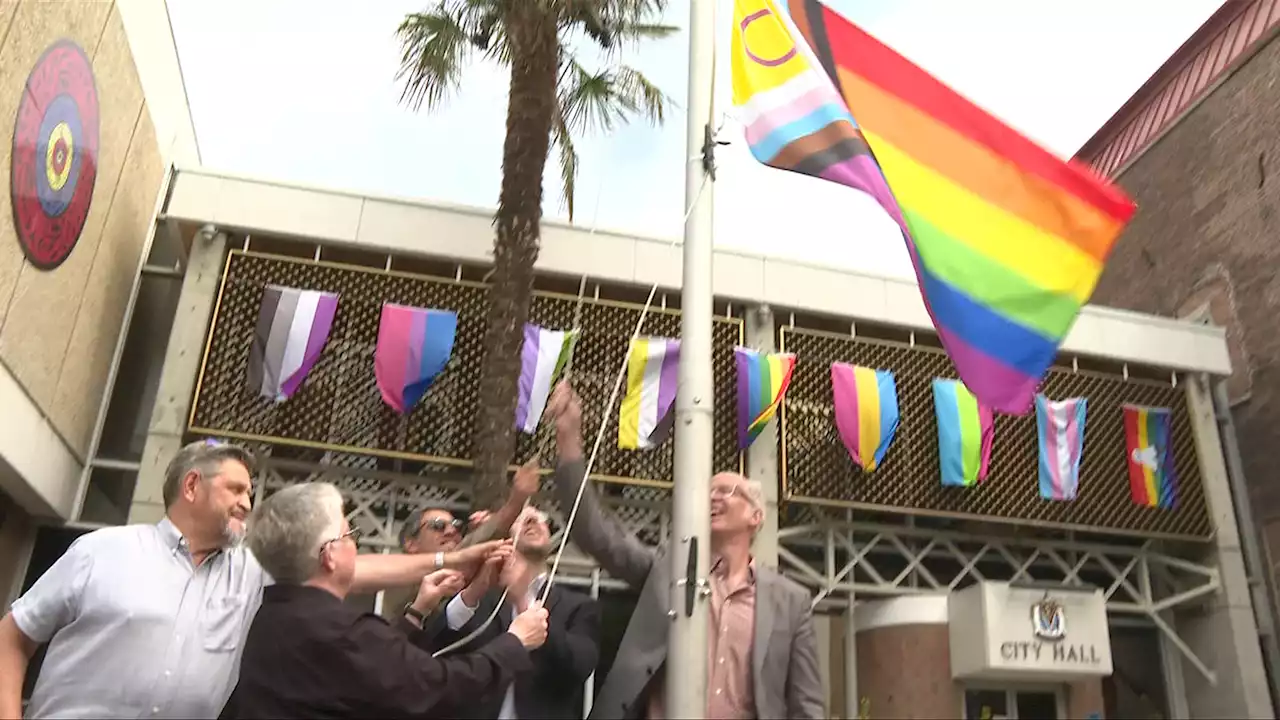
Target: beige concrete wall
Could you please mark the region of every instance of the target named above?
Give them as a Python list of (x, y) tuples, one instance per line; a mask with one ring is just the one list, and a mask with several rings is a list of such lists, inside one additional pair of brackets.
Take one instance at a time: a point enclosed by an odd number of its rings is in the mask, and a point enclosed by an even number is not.
[(9, 192), (0, 193), (0, 361), (79, 462), (85, 461), (108, 373), (165, 169), (122, 18), (115, 2), (24, 0), (0, 3), (0, 126), (7, 133), (0, 144), (1, 167), (7, 180), (12, 143), (10, 133), (27, 74), (45, 48), (54, 41), (66, 37), (78, 43), (92, 60), (100, 106), (99, 168), (90, 211), (78, 244), (65, 263), (51, 271), (40, 271), (26, 262), (13, 229)]

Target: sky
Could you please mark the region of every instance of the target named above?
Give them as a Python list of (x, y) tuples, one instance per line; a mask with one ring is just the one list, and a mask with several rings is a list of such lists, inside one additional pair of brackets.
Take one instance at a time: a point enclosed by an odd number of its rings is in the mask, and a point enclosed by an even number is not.
[[(287, 182), (486, 208), (496, 205), (506, 110), (506, 72), (477, 59), (465, 74), (461, 91), (440, 110), (415, 112), (400, 103), (399, 47), (393, 33), (405, 14), (434, 6), (434, 0), (167, 0), (204, 166)], [(838, 11), (964, 95), (1059, 156), (1070, 157), (1222, 2), (1217, 0), (825, 0)], [(750, 156), (731, 104), (728, 54), (733, 0), (716, 0), (716, 116), (720, 141), (717, 181), (712, 192), (716, 246), (889, 276), (908, 277), (912, 273), (899, 230), (872, 200), (851, 189), (761, 166)], [(686, 210), (684, 184), (689, 1), (672, 0), (665, 21), (682, 31), (625, 53), (620, 60), (642, 71), (672, 98), (664, 126), (639, 124), (576, 140), (581, 158), (574, 217), (577, 225), (674, 239), (680, 237)], [(554, 156), (545, 184), (547, 217), (565, 217)], [(591, 66), (599, 58), (583, 47), (583, 62)]]

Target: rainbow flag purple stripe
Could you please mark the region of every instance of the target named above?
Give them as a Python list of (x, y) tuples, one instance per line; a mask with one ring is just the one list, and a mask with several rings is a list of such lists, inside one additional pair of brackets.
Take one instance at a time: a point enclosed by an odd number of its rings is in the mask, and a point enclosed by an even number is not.
[(407, 414), (418, 403), (435, 378), (445, 367), (450, 357), (456, 333), (457, 317), (453, 311), (418, 308), (387, 303), (383, 305), (375, 354), (375, 374), (379, 390), (385, 402), (400, 414)]
[(1042, 499), (1058, 501), (1070, 501), (1075, 499), (1078, 491), (1080, 465), (1084, 440), (1087, 398), (1074, 398), (1053, 402), (1041, 393), (1035, 399), (1038, 433), (1039, 455), (1039, 486)]

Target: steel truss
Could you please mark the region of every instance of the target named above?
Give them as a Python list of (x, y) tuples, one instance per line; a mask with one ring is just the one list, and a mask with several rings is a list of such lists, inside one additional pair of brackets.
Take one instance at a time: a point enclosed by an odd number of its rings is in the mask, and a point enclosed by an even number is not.
[[(1170, 621), (1173, 610), (1204, 602), (1221, 587), (1219, 568), (1176, 556), (1155, 542), (1023, 536), (1026, 528), (1009, 529), (1009, 534), (983, 534), (924, 526), (925, 518), (907, 519), (905, 523), (852, 521), (847, 512), (793, 506), (779, 518), (779, 562), (783, 573), (815, 591), (814, 606), (847, 606), (847, 599), (949, 592), (983, 580), (1001, 580), (1067, 587), (1092, 586), (1103, 588), (1112, 622), (1154, 625), (1210, 683), (1216, 683), (1216, 673), (1183, 641)], [(259, 446), (260, 472), (256, 501), (289, 484), (311, 481), (333, 482), (347, 497), (349, 521), (363, 530), (362, 547), (367, 551), (385, 551), (397, 547), (400, 524), (411, 510), (425, 506), (443, 507), (462, 514), (469, 509), (470, 487), (466, 472), (442, 466), (419, 466), (409, 470), (386, 470), (387, 461), (365, 456), (313, 451), (278, 457), (270, 446)], [(625, 529), (652, 546), (666, 536), (669, 528), (669, 491), (639, 486), (611, 486), (601, 497)], [(594, 562), (572, 549), (561, 568), (578, 585), (593, 577)], [(557, 543), (564, 528), (564, 513), (541, 494), (536, 502), (549, 514)], [(617, 584), (597, 573), (593, 582), (602, 588)]]

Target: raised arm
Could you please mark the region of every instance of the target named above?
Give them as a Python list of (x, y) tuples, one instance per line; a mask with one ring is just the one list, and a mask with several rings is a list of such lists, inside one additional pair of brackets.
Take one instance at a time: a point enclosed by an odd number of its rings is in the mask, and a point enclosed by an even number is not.
[(443, 568), (459, 570), (468, 576), (473, 575), (483, 561), (505, 541), (493, 540), (455, 551), (435, 554), (361, 554), (357, 557), (352, 593), (365, 593), (417, 584), (427, 575), (441, 569), (436, 563), (437, 555), (442, 556)]
[(539, 462), (536, 455), (515, 471), (512, 483), (512, 487), (504, 504), (464, 538), (460, 547), (467, 547), (473, 544), (504, 538), (521, 513), (527, 502), (537, 491), (539, 483)]
[(559, 462), (555, 475), (554, 492), (567, 522), (580, 488), (586, 483), (578, 510), (570, 530), (571, 538), (579, 548), (591, 555), (611, 575), (637, 588), (643, 585), (653, 565), (655, 554), (604, 512), (594, 491), (586, 477), (581, 429), (581, 402), (569, 384), (562, 381), (555, 389), (548, 403), (547, 413), (555, 418)]

